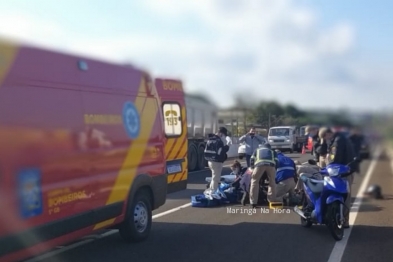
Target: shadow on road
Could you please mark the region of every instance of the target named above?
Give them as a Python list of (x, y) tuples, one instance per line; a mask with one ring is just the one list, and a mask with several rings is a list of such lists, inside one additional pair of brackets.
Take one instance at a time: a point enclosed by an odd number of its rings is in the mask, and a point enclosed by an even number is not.
[(167, 195), (167, 199), (170, 200), (176, 200), (187, 199), (191, 201), (191, 196), (193, 195), (202, 194), (204, 190), (205, 189), (188, 189), (184, 190), (170, 194)]
[[(188, 176), (188, 184), (206, 184), (207, 182), (205, 180), (206, 177), (211, 177), (211, 173), (210, 169), (208, 169), (200, 172), (190, 173)], [(224, 167), (221, 175), (228, 175), (231, 173), (231, 169), (228, 167)]]
[(343, 262), (362, 261), (366, 261), (381, 262), (392, 261), (393, 253), (391, 236), (393, 235), (393, 227), (383, 227), (358, 225), (354, 225), (350, 238), (343, 257), (341, 261)]
[[(62, 254), (53, 261), (131, 261), (148, 262), (165, 261), (186, 261), (190, 262), (211, 261), (266, 261), (283, 262), (292, 261), (315, 262), (315, 256), (310, 255), (310, 250), (317, 252), (319, 260), (326, 262), (335, 243), (325, 226), (314, 226), (308, 229), (302, 227), (298, 224), (252, 223), (245, 222), (233, 225), (221, 225), (155, 222), (153, 224), (151, 235), (147, 241), (135, 244), (128, 244), (123, 241), (118, 234), (99, 240), (80, 248)], [(282, 245), (287, 246), (289, 252), (283, 252)]]

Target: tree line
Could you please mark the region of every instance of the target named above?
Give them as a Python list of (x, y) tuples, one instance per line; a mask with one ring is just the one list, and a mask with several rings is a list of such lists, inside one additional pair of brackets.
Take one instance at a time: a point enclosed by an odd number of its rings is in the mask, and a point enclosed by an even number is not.
[(353, 126), (353, 125), (349, 117), (343, 112), (329, 112), (325, 111), (321, 112), (306, 110), (301, 109), (292, 104), (288, 104), (284, 105), (274, 101), (262, 101), (250, 106), (243, 106), (246, 104), (238, 102), (237, 108), (243, 108), (246, 113), (246, 121), (262, 127), (263, 128), (268, 128), (272, 126), (285, 125), (293, 125), (302, 126), (311, 124), (322, 125)]

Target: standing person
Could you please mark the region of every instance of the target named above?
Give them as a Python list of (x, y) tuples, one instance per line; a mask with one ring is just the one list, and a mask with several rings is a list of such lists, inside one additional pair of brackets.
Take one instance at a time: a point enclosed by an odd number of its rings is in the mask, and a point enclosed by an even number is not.
[(326, 137), (326, 135), (323, 130), (325, 129), (321, 129), (318, 134), (319, 140), (319, 141), (316, 145), (315, 151), (319, 157), (317, 160), (318, 164), (318, 166), (322, 168), (326, 166), (328, 162), (326, 158), (328, 153), (328, 141)]
[(227, 129), (224, 127), (220, 127), (218, 132), (215, 134), (209, 134), (209, 136), (204, 153), (205, 158), (208, 162), (208, 165), (211, 170), (212, 174), (212, 180), (210, 184), (210, 188), (213, 193), (217, 190), (221, 177), (221, 173), (223, 168), (223, 164), (227, 157), (227, 153), (229, 149), (229, 145), (227, 145)]
[(319, 138), (318, 132), (318, 128), (310, 126), (307, 126), (306, 128), (306, 132), (308, 135), (308, 136), (312, 138), (312, 144), (310, 149), (312, 154), (317, 162), (319, 161), (319, 155), (316, 151), (316, 147), (317, 149), (319, 146), (320, 139)]
[[(334, 132), (328, 128), (321, 128), (320, 135), (324, 137), (327, 141), (331, 141), (328, 144), (328, 150), (329, 154), (327, 156), (327, 160), (329, 163), (334, 163), (339, 164), (346, 165), (353, 161), (356, 155), (355, 155), (352, 144), (348, 137), (344, 134), (340, 132)], [(349, 192), (345, 202), (346, 207), (344, 212), (345, 220), (344, 228), (349, 228), (349, 216), (351, 204), (352, 183), (353, 183), (354, 176), (353, 178), (354, 169), (351, 165), (351, 174), (343, 179), (347, 180), (349, 184)]]
[(245, 153), (246, 157), (247, 167), (251, 167), (250, 162), (251, 157), (254, 152), (259, 146), (259, 144), (263, 144), (265, 141), (266, 140), (262, 137), (258, 135), (256, 135), (256, 131), (254, 127), (252, 127), (248, 133), (239, 138), (239, 142), (242, 143), (244, 142), (246, 147)]
[(277, 153), (271, 149), (270, 144), (266, 143), (261, 147), (256, 149), (251, 158), (251, 166), (253, 170), (251, 178), (250, 199), (250, 202), (253, 208), (257, 206), (259, 194), (259, 185), (262, 175), (266, 172), (269, 182), (269, 186), (268, 193), (267, 197), (269, 202), (277, 202), (276, 195), (276, 180), (275, 182), (276, 174), (276, 167), (278, 166), (278, 162)]
[[(349, 138), (350, 139), (353, 146), (354, 152), (356, 156), (356, 157), (360, 158), (360, 154), (362, 145), (364, 141), (364, 136), (361, 134), (359, 129), (355, 127), (355, 128), (352, 129)], [(355, 168), (356, 173), (360, 173), (360, 166), (358, 163)]]

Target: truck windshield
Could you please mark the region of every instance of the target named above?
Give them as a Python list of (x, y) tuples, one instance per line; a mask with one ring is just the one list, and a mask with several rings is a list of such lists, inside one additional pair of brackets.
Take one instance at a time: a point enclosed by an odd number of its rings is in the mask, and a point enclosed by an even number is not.
[(275, 129), (270, 129), (269, 132), (269, 136), (289, 136), (290, 132), (290, 129), (288, 128), (273, 128)]

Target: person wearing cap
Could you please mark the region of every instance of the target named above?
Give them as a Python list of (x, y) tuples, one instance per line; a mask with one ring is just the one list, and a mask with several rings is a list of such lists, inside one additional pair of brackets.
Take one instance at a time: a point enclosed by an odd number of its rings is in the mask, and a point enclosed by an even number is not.
[[(230, 145), (227, 145), (231, 142), (227, 139), (227, 133), (228, 135), (227, 129), (224, 127), (220, 127), (216, 134), (210, 134), (209, 136), (209, 140), (218, 140), (218, 142), (220, 138), (224, 145), (224, 149), (219, 152), (213, 152), (213, 156), (217, 153), (218, 158), (214, 158), (213, 160), (208, 160), (208, 166), (212, 173), (212, 180), (210, 184), (210, 189), (214, 192), (218, 189), (219, 183), (221, 179), (221, 173), (223, 168), (223, 164), (227, 158), (227, 154)], [(207, 153), (206, 148), (205, 150), (205, 158), (211, 154), (212, 152)]]
[(276, 167), (278, 166), (278, 162), (277, 153), (273, 150), (271, 148), (270, 144), (267, 143), (262, 146), (256, 149), (251, 157), (251, 167), (253, 170), (251, 178), (250, 197), (250, 203), (254, 209), (257, 206), (259, 194), (259, 186), (260, 180), (264, 173), (266, 172), (269, 182), (269, 186), (268, 191), (267, 198), (269, 202), (279, 202), (276, 196)]
[(254, 127), (252, 127), (248, 133), (239, 138), (239, 142), (242, 143), (244, 142), (245, 144), (246, 149), (245, 151), (247, 167), (251, 167), (250, 162), (251, 157), (254, 152), (259, 146), (261, 144), (265, 143), (265, 139), (262, 137), (256, 134), (256, 131)]

